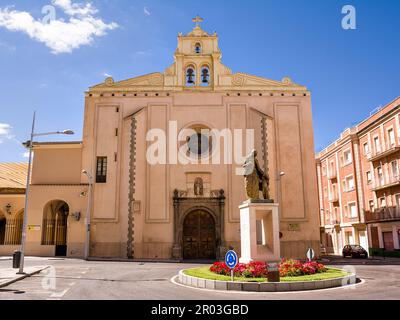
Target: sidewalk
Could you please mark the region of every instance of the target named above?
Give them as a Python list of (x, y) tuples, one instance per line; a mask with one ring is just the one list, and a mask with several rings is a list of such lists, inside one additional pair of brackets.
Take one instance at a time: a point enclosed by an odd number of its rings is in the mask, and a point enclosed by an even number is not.
[(47, 266), (37, 266), (33, 267), (28, 267), (24, 268), (25, 274), (17, 274), (18, 270), (19, 269), (7, 268), (0, 269), (0, 288), (5, 287), (13, 283), (21, 280), (31, 276), (38, 273), (47, 268), (49, 267)]
[(341, 257), (343, 256), (335, 255), (323, 255), (325, 256), (321, 256), (320, 261), (327, 264), (355, 264), (378, 265), (389, 265), (391, 264), (396, 265), (400, 265), (400, 258), (391, 257), (387, 257), (371, 256), (367, 259), (353, 258), (348, 257), (346, 258)]

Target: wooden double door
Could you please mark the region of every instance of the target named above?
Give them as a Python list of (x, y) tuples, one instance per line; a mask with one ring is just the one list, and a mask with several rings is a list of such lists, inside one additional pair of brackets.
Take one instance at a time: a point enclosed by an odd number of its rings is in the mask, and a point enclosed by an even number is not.
[(183, 258), (191, 260), (194, 259), (215, 259), (216, 255), (216, 230), (215, 221), (212, 215), (203, 210), (195, 210), (187, 215), (184, 221), (183, 228)]

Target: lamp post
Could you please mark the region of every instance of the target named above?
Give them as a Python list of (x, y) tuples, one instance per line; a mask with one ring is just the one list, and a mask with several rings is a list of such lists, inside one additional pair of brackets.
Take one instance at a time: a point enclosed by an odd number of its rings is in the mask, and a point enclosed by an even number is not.
[(91, 201), (92, 195), (93, 179), (91, 175), (87, 170), (83, 170), (82, 173), (87, 176), (89, 182), (88, 199), (86, 215), (86, 220), (85, 218), (86, 224), (86, 235), (84, 253), (84, 260), (88, 260), (89, 257), (90, 241), (91, 217), (90, 218), (91, 212)]
[(30, 140), (23, 144), (29, 149), (29, 157), (27, 179), (26, 183), (25, 202), (24, 213), (22, 230), (21, 245), (20, 250), (21, 254), (21, 258), (20, 263), (18, 274), (24, 274), (24, 263), (25, 253), (27, 224), (28, 212), (29, 196), (30, 182), (32, 161), (33, 145), (33, 141), (34, 137), (52, 135), (60, 134), (67, 135), (71, 135), (75, 133), (71, 130), (67, 130), (54, 132), (42, 133), (34, 133), (35, 128), (36, 112), (35, 110), (33, 117), (32, 126)]

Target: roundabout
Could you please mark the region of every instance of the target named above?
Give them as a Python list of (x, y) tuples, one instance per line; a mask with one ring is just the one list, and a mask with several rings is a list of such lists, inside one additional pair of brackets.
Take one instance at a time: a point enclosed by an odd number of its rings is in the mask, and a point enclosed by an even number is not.
[(232, 281), (229, 276), (220, 275), (211, 272), (209, 266), (203, 266), (203, 267), (181, 270), (176, 278), (178, 284), (188, 287), (220, 291), (233, 291), (256, 292), (289, 292), (313, 290), (333, 288), (343, 287), (356, 284), (358, 279), (355, 274), (344, 271), (340, 269), (332, 268), (328, 268), (326, 273), (320, 273), (311, 275), (292, 277), (282, 277), (280, 282), (268, 282), (266, 278), (252, 278), (238, 277)]

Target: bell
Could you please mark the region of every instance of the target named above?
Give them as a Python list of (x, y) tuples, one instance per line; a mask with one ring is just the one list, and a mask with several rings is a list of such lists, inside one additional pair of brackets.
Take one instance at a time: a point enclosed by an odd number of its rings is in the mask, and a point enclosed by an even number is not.
[(193, 76), (191, 75), (188, 76), (188, 81), (186, 81), (190, 84), (193, 84), (194, 83), (193, 78)]
[(205, 83), (209, 83), (209, 75), (207, 70), (203, 70), (202, 75), (202, 82)]

